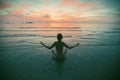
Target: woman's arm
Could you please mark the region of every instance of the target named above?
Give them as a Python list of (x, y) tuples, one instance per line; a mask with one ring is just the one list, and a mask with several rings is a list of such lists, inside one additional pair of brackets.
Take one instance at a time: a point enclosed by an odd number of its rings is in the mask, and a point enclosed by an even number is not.
[(78, 46), (79, 44), (78, 42), (76, 45), (72, 46), (71, 47), (67, 45), (64, 43), (64, 46), (69, 49), (71, 49)]
[(53, 48), (55, 44), (54, 42), (51, 46), (48, 46), (46, 45), (42, 42), (39, 43), (41, 44), (45, 47), (49, 49)]

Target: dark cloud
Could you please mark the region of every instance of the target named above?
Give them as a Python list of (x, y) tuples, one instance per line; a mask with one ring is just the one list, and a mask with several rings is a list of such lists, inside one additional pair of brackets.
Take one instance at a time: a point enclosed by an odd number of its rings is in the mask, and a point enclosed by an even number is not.
[(120, 8), (120, 0), (92, 0), (100, 3), (100, 5), (103, 5), (109, 8)]
[(120, 8), (120, 0), (102, 0), (104, 5), (105, 5), (111, 8)]
[(2, 4), (0, 5), (0, 9), (4, 9), (12, 7), (11, 6), (11, 5), (7, 3)]
[(49, 14), (46, 14), (42, 17), (47, 18), (51, 17), (50, 16)]
[(4, 4), (4, 1), (2, 0), (0, 0), (0, 5)]
[(0, 9), (5, 9), (11, 7), (11, 4), (9, 3), (4, 2), (6, 1), (0, 0)]

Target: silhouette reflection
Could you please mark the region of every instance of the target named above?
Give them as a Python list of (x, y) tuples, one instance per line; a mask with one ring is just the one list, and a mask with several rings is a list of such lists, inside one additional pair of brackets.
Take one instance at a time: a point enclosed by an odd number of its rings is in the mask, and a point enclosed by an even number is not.
[(55, 70), (58, 76), (61, 77), (62, 77), (63, 73), (64, 73), (64, 69), (63, 65), (65, 62), (65, 60), (60, 60), (62, 61), (58, 60), (60, 61), (56, 60), (54, 60), (56, 64), (56, 69)]
[(66, 61), (66, 59), (62, 60), (55, 60), (54, 58), (54, 61), (56, 65), (56, 68), (52, 71), (55, 71), (58, 76), (58, 77), (62, 77), (64, 73), (69, 72), (69, 71), (71, 72), (75, 72), (79, 71), (75, 68), (71, 67), (64, 67), (64, 65)]

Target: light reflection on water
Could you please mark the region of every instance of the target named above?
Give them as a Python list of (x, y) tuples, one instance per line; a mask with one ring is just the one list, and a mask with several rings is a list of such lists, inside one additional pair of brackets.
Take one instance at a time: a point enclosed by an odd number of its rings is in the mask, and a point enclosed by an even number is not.
[(17, 24), (12, 24), (2, 25), (1, 28), (2, 26), (0, 33), (1, 33), (0, 35), (1, 39), (5, 39), (6, 42), (6, 40), (5, 38), (7, 38), (7, 40), (12, 41), (17, 42), (19, 42), (14, 40), (17, 40), (22, 39), (22, 40), (27, 38), (29, 37), (30, 41), (32, 38), (32, 42), (36, 42), (36, 38), (39, 41), (47, 41), (45, 42), (50, 43), (50, 41), (49, 41), (50, 39), (53, 43), (56, 39), (56, 35), (59, 33), (62, 33), (64, 37), (64, 39), (62, 40), (69, 42), (69, 43), (78, 42), (82, 44), (88, 45), (105, 44), (109, 44), (109, 43), (114, 45), (114, 43), (118, 43), (118, 39), (119, 39), (118, 35), (120, 34), (120, 30), (116, 29), (115, 31), (115, 27), (118, 28), (115, 24), (80, 24), (76, 23), (72, 24), (71, 22), (71, 24), (67, 23), (51, 23), (47, 24), (19, 24), (21, 25)]

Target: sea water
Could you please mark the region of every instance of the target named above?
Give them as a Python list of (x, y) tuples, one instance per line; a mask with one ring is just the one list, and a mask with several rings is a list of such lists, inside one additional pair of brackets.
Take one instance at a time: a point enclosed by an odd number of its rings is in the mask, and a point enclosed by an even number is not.
[[(120, 29), (119, 24), (112, 24), (90, 23), (35, 23), (29, 24), (13, 23), (11, 24), (0, 24), (0, 66), (1, 80), (54, 80), (117, 80), (118, 78), (118, 69), (119, 65), (118, 64), (120, 54)], [(40, 44), (40, 42), (44, 42), (45, 44), (49, 46), (53, 44), (56, 40), (56, 36), (59, 32), (63, 34), (63, 41), (70, 46), (77, 44), (75, 43), (79, 43), (81, 44), (77, 47), (73, 49), (68, 50), (66, 60), (62, 62), (58, 62), (54, 61), (51, 57), (52, 55), (51, 50), (49, 50), (44, 47)]]

